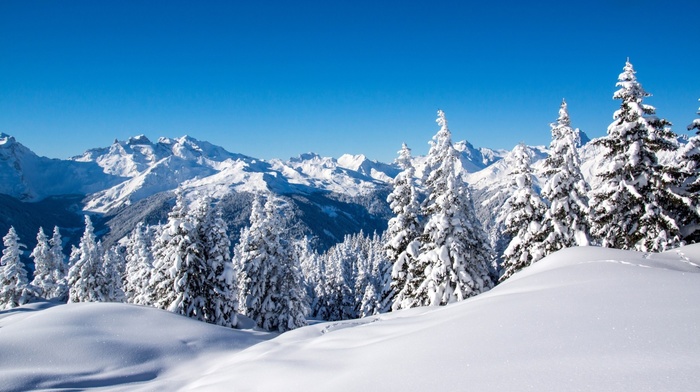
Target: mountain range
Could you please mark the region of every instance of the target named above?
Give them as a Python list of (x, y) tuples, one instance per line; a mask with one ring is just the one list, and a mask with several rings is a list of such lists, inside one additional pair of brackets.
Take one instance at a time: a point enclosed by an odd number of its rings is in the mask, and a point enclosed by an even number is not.
[[(362, 155), (344, 155), (336, 159), (308, 152), (287, 160), (273, 159), (268, 161), (228, 151), (221, 147), (186, 136), (175, 138), (159, 138), (155, 143), (143, 135), (115, 141), (110, 146), (91, 149), (80, 155), (65, 160), (40, 157), (9, 135), (2, 133), (0, 137), (0, 207), (5, 212), (0, 217), (0, 232), (6, 232), (12, 224), (30, 250), (40, 225), (48, 232), (57, 224), (73, 244), (82, 232), (82, 213), (90, 214), (104, 243), (109, 245), (129, 232), (139, 220), (153, 225), (164, 221), (174, 201), (174, 190), (181, 188), (189, 200), (207, 194), (222, 206), (234, 243), (241, 228), (247, 224), (251, 197), (255, 192), (269, 191), (289, 199), (294, 210), (295, 229), (316, 235), (319, 249), (324, 249), (342, 240), (344, 235), (359, 232), (383, 231), (391, 214), (386, 198), (391, 190), (391, 179), (401, 170), (396, 164), (373, 161)], [(470, 183), (477, 212), (494, 245), (498, 247), (498, 231), (494, 211), (498, 211), (508, 194), (509, 151), (475, 147), (466, 141), (454, 143)], [(528, 147), (535, 164), (547, 155), (546, 147)], [(418, 178), (422, 175), (426, 157), (418, 156), (413, 159)], [(582, 133), (584, 143), (589, 139)]]

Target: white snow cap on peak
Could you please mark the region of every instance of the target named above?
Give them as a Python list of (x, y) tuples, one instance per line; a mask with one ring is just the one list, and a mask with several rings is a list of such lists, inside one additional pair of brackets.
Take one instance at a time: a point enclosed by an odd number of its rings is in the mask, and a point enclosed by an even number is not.
[(3, 132), (0, 132), (0, 145), (10, 144), (15, 142), (16, 141), (14, 137)]
[(143, 134), (138, 135), (133, 137), (130, 137), (126, 142), (126, 144), (131, 145), (147, 145), (152, 144), (150, 140)]

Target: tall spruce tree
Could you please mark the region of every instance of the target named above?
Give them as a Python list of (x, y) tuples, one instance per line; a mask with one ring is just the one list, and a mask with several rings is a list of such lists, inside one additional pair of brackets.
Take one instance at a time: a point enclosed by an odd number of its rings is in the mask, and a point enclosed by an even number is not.
[[(700, 225), (700, 119), (696, 119), (686, 127), (690, 131), (696, 130), (696, 135), (689, 138), (687, 143), (681, 146), (677, 154), (677, 170), (680, 175), (679, 182), (679, 192), (684, 198), (688, 207), (685, 211), (678, 214), (677, 222), (680, 226), (682, 237), (690, 242), (698, 242), (700, 239)], [(700, 116), (700, 108), (698, 113)]]
[(237, 323), (238, 299), (237, 290), (230, 250), (230, 241), (227, 231), (226, 224), (221, 215), (221, 211), (212, 207), (212, 203), (210, 197), (205, 197), (200, 203), (200, 207), (197, 214), (197, 224), (198, 234), (201, 239), (205, 269), (204, 284), (204, 292), (205, 302), (202, 310), (206, 321), (218, 325), (229, 327), (235, 327)]
[(85, 229), (78, 248), (74, 248), (71, 257), (73, 261), (68, 272), (67, 281), (69, 289), (69, 295), (68, 302), (97, 302), (108, 301), (104, 291), (107, 283), (103, 268), (101, 246), (96, 242), (96, 238), (91, 220), (89, 216), (85, 214)]
[(493, 283), (489, 267), (491, 256), (486, 237), (475, 215), (469, 190), (462, 176), (464, 171), (451, 139), (451, 134), (443, 111), (439, 109), (437, 121), (440, 129), (434, 137), (427, 158), (428, 172), (424, 182), (428, 195), (421, 208), (421, 214), (427, 218), (421, 239), (420, 255), (417, 257), (416, 270), (425, 270), (425, 277), (413, 295), (415, 301), (409, 306), (432, 305), (444, 305), (476, 295), (493, 287)]
[(105, 277), (105, 283), (103, 287), (103, 302), (126, 302), (126, 297), (124, 291), (125, 260), (118, 246), (112, 246), (103, 253), (102, 260), (102, 270)]
[(286, 219), (281, 202), (270, 193), (263, 208), (258, 195), (253, 202), (249, 228), (242, 230), (239, 243), (236, 249), (235, 255), (239, 277), (239, 307), (245, 315), (254, 320), (258, 326), (268, 330), (286, 331), (306, 324), (305, 316), (308, 311), (308, 306), (298, 261), (294, 254), (292, 245), (284, 238)]
[(676, 219), (678, 211), (684, 208), (683, 198), (675, 192), (676, 176), (669, 173), (669, 168), (658, 163), (657, 153), (674, 149), (674, 136), (669, 122), (656, 116), (654, 107), (643, 103), (644, 98), (650, 96), (637, 80), (632, 64), (628, 60), (617, 82), (618, 89), (612, 97), (622, 101), (620, 109), (615, 112), (606, 136), (596, 140), (595, 144), (604, 147), (605, 153), (602, 168), (596, 175), (602, 180), (601, 186), (591, 193), (592, 235), (599, 240), (602, 246), (623, 249), (635, 249), (641, 251), (661, 251), (681, 244), (681, 234)]
[(545, 254), (543, 242), (545, 235), (541, 223), (548, 208), (534, 189), (534, 176), (530, 165), (531, 159), (526, 146), (522, 143), (515, 147), (511, 155), (505, 159), (510, 160), (513, 169), (511, 173), (512, 179), (513, 194), (506, 200), (502, 214), (506, 234), (511, 236), (511, 240), (503, 255), (503, 272), (499, 280), (503, 281), (521, 269), (541, 259)]
[(396, 161), (402, 170), (393, 181), (393, 192), (386, 198), (395, 216), (389, 220), (386, 235), (387, 240), (385, 247), (388, 259), (392, 266), (390, 288), (382, 302), (386, 307), (390, 307), (395, 310), (410, 306), (413, 302), (413, 293), (424, 279), (422, 271), (415, 270), (417, 251), (420, 245), (419, 238), (422, 233), (419, 216), (420, 212), (420, 205), (415, 183), (415, 169), (412, 164), (411, 151), (404, 143)]
[(4, 248), (0, 260), (0, 309), (8, 309), (20, 306), (29, 302), (32, 297), (32, 291), (29, 286), (26, 268), (20, 258), (21, 252), (19, 238), (14, 228), (12, 225), (3, 239)]
[(153, 257), (151, 252), (149, 236), (150, 230), (144, 223), (139, 222), (136, 227), (129, 235), (127, 239), (125, 256), (126, 262), (125, 282), (124, 289), (127, 302), (142, 305), (151, 305), (150, 296), (148, 290), (149, 281), (153, 267)]
[(36, 236), (37, 244), (31, 252), (30, 256), (34, 261), (35, 268), (34, 273), (34, 277), (31, 283), (32, 288), (36, 296), (47, 299), (51, 298), (50, 295), (52, 293), (57, 282), (54, 281), (54, 274), (50, 249), (49, 240), (41, 226)]
[(53, 279), (56, 284), (53, 293), (46, 293), (51, 298), (55, 298), (61, 301), (67, 301), (68, 297), (67, 274), (68, 268), (65, 261), (65, 256), (63, 252), (63, 244), (59, 226), (54, 226), (52, 237), (49, 241), (53, 270), (54, 275)]
[(571, 127), (566, 101), (562, 100), (557, 121), (551, 125), (552, 140), (550, 146), (549, 156), (545, 159), (542, 173), (547, 178), (542, 189), (542, 196), (549, 202), (549, 208), (545, 214), (542, 226), (544, 238), (543, 243), (545, 255), (566, 247), (589, 245), (588, 235), (590, 228), (588, 221), (588, 201), (587, 194), (589, 190), (581, 172), (577, 147), (580, 143), (579, 132)]
[(202, 243), (192, 216), (187, 213), (187, 205), (182, 190), (178, 190), (176, 202), (168, 218), (153, 246), (154, 264), (148, 290), (150, 296), (149, 301), (156, 307), (202, 321), (207, 321), (203, 308), (205, 307), (206, 271)]

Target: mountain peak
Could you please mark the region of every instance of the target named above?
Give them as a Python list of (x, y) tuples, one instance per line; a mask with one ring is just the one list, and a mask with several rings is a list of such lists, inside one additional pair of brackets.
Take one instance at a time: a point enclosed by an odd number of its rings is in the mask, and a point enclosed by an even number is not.
[(315, 153), (311, 152), (306, 152), (308, 153), (303, 153), (298, 156), (299, 157), (294, 157), (289, 160), (292, 162), (301, 162), (311, 160), (317, 160), (322, 158), (321, 156)]
[(14, 137), (10, 135), (3, 133), (5, 132), (0, 132), (0, 146), (8, 145), (15, 143), (16, 141)]
[(130, 137), (126, 142), (127, 145), (151, 145), (152, 143), (145, 135), (141, 134), (133, 137)]

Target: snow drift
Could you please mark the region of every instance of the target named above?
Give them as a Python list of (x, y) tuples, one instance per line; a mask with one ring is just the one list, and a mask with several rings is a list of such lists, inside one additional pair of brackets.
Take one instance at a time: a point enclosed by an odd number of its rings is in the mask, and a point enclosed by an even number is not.
[(0, 390), (18, 390), (58, 388), (102, 388), (130, 390), (235, 390), (239, 391), (302, 390), (306, 391), (415, 390), (685, 391), (695, 389), (700, 381), (700, 246), (695, 245), (656, 255), (592, 247), (567, 249), (551, 255), (488, 292), (450, 306), (413, 309), (356, 320), (317, 324), (279, 335), (247, 330), (234, 330), (208, 325), (155, 309), (121, 304), (32, 305), (0, 313)]

